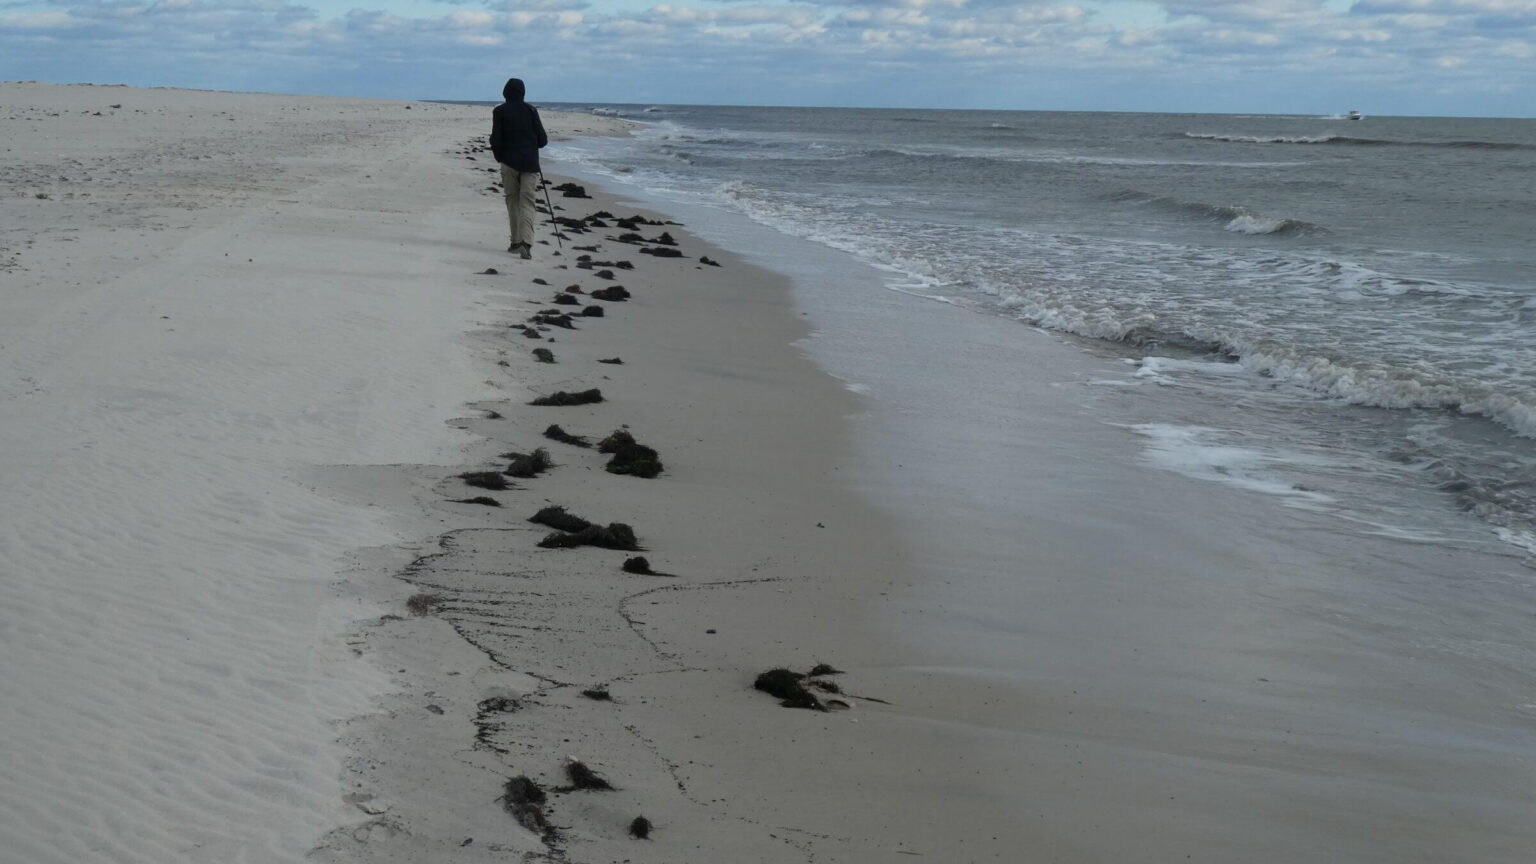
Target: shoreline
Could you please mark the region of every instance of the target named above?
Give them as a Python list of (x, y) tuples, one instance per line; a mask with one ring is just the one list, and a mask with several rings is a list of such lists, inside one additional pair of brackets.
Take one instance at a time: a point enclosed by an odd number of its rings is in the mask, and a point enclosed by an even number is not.
[[(634, 297), (603, 305), (603, 318), (576, 320), (577, 331), (548, 327), (545, 344), (502, 326), (477, 335), (479, 351), (501, 363), (509, 398), (473, 406), (497, 417), (457, 421), (487, 442), (473, 451), (548, 449), (558, 467), (514, 492), (490, 494), (507, 504), (484, 517), (471, 505), (436, 505), (471, 523), (444, 535), (443, 549), (416, 560), (403, 574), (415, 593), (438, 597), (427, 616), (383, 620), (358, 636), (404, 668), (450, 668), (449, 677), (407, 674), (406, 693), (354, 737), (395, 749), (426, 716), (453, 718), (474, 738), (437, 738), (434, 758), (412, 757), (395, 764), (365, 745), (358, 794), (388, 812), (332, 835), (327, 848), (340, 860), (387, 860), (471, 847), (588, 859), (679, 860), (679, 856), (798, 861), (825, 853), (842, 860), (886, 860), (895, 853), (917, 854), (931, 841), (933, 801), (923, 793), (882, 792), (877, 808), (845, 808), (914, 753), (901, 719), (860, 695), (822, 696), (854, 707), (833, 713), (785, 709), (751, 687), (758, 671), (832, 663), (846, 674), (823, 680), (878, 700), (898, 648), (861, 625), (869, 599), (901, 572), (899, 544), (887, 519), (851, 494), (839, 474), (848, 456), (845, 419), (859, 398), (814, 365), (795, 344), (809, 331), (791, 310), (788, 282), (670, 225), (640, 226), (642, 235), (673, 234), (685, 258), (653, 259), (629, 245), (572, 233), (561, 258), (542, 242), (533, 262), (493, 263), (508, 293), (496, 313), (515, 326), (567, 283), (587, 292), (610, 283), (588, 270), (557, 270), (585, 245), (597, 259), (623, 258), (634, 270), (611, 269)], [(564, 827), (548, 848), (502, 813), (487, 775), (527, 776), (546, 789), (557, 788), (566, 755), (576, 755), (618, 787), (618, 793), (551, 795), (548, 819)], [(548, 529), (521, 521), (552, 504), (596, 520), (632, 523), (653, 568), (676, 577), (624, 575), (622, 551), (537, 549)], [(606, 474), (599, 455), (541, 438), (549, 421), (595, 440), (622, 426), (659, 451), (667, 470), (654, 480)], [(474, 777), (478, 793), (430, 822), (459, 831), (434, 837), (403, 812), (420, 813)], [(519, 396), (600, 386), (606, 399), (591, 407), (537, 408)], [(592, 200), (554, 198), (563, 216), (605, 211), (628, 215), (634, 210), (594, 188)], [(640, 814), (656, 826), (648, 841), (638, 846), (626, 828)], [(473, 493), (447, 473), (432, 487), (442, 496)], [(555, 364), (537, 363), (528, 352), (541, 344), (555, 352)], [(790, 764), (775, 764), (774, 752), (795, 753)], [(612, 698), (592, 701), (582, 690), (600, 690)], [(594, 365), (613, 354), (624, 364)]]
[[(1140, 383), (1134, 366), (1045, 331), (891, 290), (862, 265), (723, 213), (669, 201), (669, 211), (700, 224), (707, 237), (793, 275), (798, 307), (819, 329), (804, 346), (819, 364), (866, 395), (868, 410), (850, 418), (859, 449), (852, 471), (857, 491), (898, 524), (916, 578), (878, 599), (872, 623), (924, 666), (886, 670), (912, 728), (925, 749), (978, 759), (976, 764), (912, 765), (908, 777), (953, 780), (945, 790), (989, 816), (960, 831), (942, 822), (932, 837), (992, 837), (1005, 860), (1025, 849), (1045, 860), (1289, 860), (1331, 856), (1363, 861), (1520, 860), (1532, 834), (1516, 814), (1530, 801), (1528, 755), (1529, 676), (1503, 660), (1527, 652), (1528, 573), (1516, 555), (1423, 544), (1334, 524), (1326, 511), (1290, 506), (1284, 497), (1169, 468), (1154, 433), (1199, 421), (1207, 407)], [(983, 858), (991, 851), (953, 846), (950, 854)]]

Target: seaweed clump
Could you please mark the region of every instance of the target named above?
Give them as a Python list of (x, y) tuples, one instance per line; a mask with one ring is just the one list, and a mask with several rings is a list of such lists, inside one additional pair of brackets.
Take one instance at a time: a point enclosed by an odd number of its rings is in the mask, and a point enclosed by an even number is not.
[(556, 363), (554, 353), (549, 349), (540, 347), (532, 350), (532, 354), (538, 362), (545, 363)]
[(515, 698), (504, 696), (493, 696), (481, 701), (477, 706), (479, 712), (483, 714), (496, 713), (512, 713), (521, 707)]
[(557, 424), (552, 424), (543, 431), (544, 437), (582, 448), (589, 448), (593, 446), (583, 437), (570, 434)]
[(469, 498), (461, 499), (456, 499), (454, 503), (468, 504), (472, 504), (491, 507), (502, 507), (501, 502), (488, 496), (477, 496)]
[(595, 388), (574, 393), (562, 391), (535, 399), (529, 404), (537, 406), (567, 406), (591, 404), (603, 402), (603, 398), (599, 389)]
[(474, 472), (466, 472), (458, 475), (467, 485), (497, 491), (507, 490), (510, 484), (501, 473), (492, 471), (476, 471)]
[(533, 478), (553, 467), (548, 451), (541, 447), (529, 454), (515, 453), (504, 454), (504, 458), (511, 459), (509, 466), (502, 472), (506, 475), (522, 479)]
[(610, 791), (614, 789), (610, 782), (594, 772), (588, 766), (576, 759), (570, 759), (566, 766), (566, 773), (571, 782), (570, 789), (579, 790), (601, 790)]
[(529, 320), (537, 324), (559, 327), (572, 330), (576, 329), (573, 320), (570, 315), (554, 310), (544, 310), (532, 316)]
[(628, 300), (632, 295), (627, 289), (620, 285), (613, 285), (608, 287), (592, 291), (589, 296), (595, 299), (611, 302), (622, 302)]
[(504, 810), (526, 829), (534, 833), (543, 835), (551, 830), (544, 813), (544, 806), (548, 795), (533, 781), (523, 774), (506, 780), (501, 800)]
[(643, 555), (625, 559), (621, 567), (624, 572), (641, 575), (663, 576), (670, 577), (674, 575), (653, 570), (648, 560)]
[(591, 525), (589, 521), (568, 512), (561, 506), (552, 506), (543, 508), (527, 520), (537, 524), (542, 524), (559, 531), (572, 532), (582, 531)]
[(599, 452), (613, 455), (605, 469), (610, 473), (631, 475), (649, 479), (657, 476), (664, 469), (656, 450), (638, 443), (627, 430), (620, 429), (613, 432), (599, 444)]
[(441, 595), (422, 592), (411, 596), (406, 602), (406, 607), (413, 615), (424, 616), (434, 611), (445, 602)]
[(775, 668), (759, 674), (754, 681), (754, 688), (781, 700), (780, 704), (785, 707), (825, 711), (829, 710), (803, 683), (807, 676), (784, 668)]
[(585, 528), (575, 532), (559, 532), (548, 535), (537, 544), (540, 548), (575, 548), (580, 546), (591, 545), (616, 550), (639, 551), (643, 548), (638, 545), (637, 538), (631, 527), (623, 523), (611, 523), (607, 526), (589, 525)]
[(650, 820), (643, 816), (637, 816), (631, 823), (629, 829), (631, 835), (638, 839), (648, 839), (653, 826)]

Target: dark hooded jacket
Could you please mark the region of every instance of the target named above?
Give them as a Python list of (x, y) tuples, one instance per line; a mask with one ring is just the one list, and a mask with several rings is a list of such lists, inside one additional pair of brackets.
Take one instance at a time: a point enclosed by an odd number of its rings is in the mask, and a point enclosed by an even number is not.
[(524, 101), (525, 87), (520, 79), (512, 78), (507, 81), (503, 91), (505, 102), (493, 109), (493, 126), (490, 139), (492, 151), (497, 161), (521, 172), (540, 172), (538, 150), (547, 145), (548, 139), (536, 109)]

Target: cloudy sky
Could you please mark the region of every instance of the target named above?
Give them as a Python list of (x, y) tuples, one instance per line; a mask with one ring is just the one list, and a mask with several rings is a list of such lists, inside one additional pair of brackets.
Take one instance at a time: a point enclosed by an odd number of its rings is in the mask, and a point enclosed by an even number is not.
[(626, 102), (1291, 113), (1332, 113), (1357, 108), (1369, 114), (1536, 116), (1536, 0), (668, 0), (0, 0), (0, 79), (119, 83), (409, 98), (494, 99), (509, 74), (528, 79), (530, 101)]

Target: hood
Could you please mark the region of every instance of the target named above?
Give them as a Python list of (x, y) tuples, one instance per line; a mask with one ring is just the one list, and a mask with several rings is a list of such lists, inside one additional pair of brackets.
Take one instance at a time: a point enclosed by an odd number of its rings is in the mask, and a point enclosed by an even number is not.
[(509, 78), (503, 89), (503, 97), (508, 101), (523, 101), (525, 93), (525, 86), (523, 80), (516, 78)]

